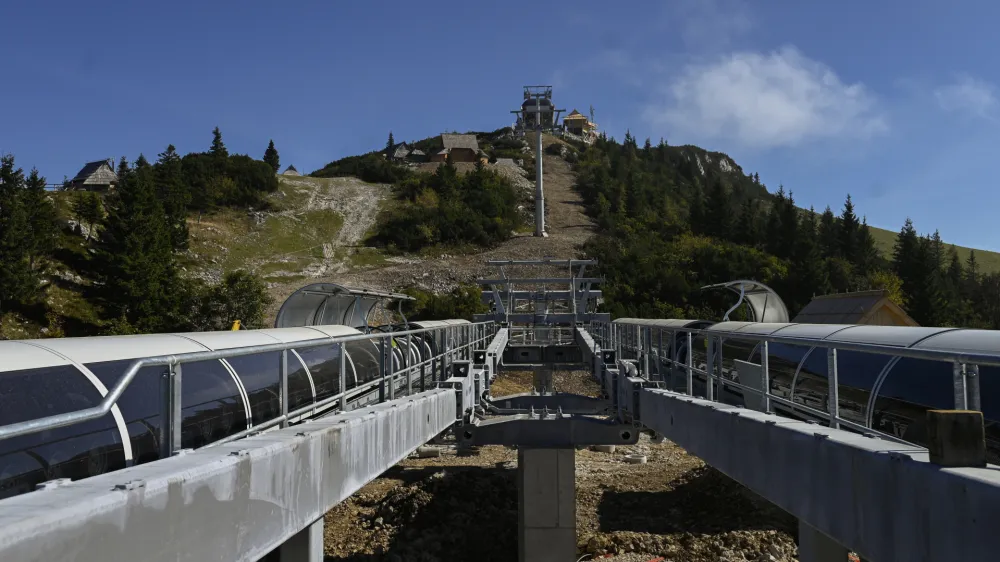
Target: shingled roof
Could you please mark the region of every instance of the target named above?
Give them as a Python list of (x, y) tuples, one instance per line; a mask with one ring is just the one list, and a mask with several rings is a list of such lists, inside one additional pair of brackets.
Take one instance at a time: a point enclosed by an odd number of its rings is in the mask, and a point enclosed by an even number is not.
[(477, 139), (475, 135), (461, 134), (442, 134), (441, 137), (444, 149), (457, 149), (459, 148), (470, 149), (478, 152), (479, 148)]
[(108, 166), (113, 172), (113, 168), (109, 164), (107, 160), (100, 160), (98, 161), (90, 162), (85, 165), (72, 180), (74, 182), (80, 181), (81, 182), (86, 180), (96, 173), (103, 166)]
[(918, 324), (901, 308), (890, 300), (883, 290), (868, 291), (825, 295), (816, 297), (799, 312), (792, 322), (797, 323), (824, 324), (885, 324), (877, 318), (879, 312), (884, 312), (895, 321), (893, 325), (917, 326)]

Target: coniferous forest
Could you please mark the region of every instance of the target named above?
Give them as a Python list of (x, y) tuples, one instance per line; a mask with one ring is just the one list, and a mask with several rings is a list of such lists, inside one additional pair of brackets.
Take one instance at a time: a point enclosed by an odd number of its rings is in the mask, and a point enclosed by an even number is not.
[[(746, 174), (723, 154), (647, 140), (641, 148), (628, 132), (622, 143), (602, 136), (592, 145), (577, 144), (565, 157), (573, 164), (585, 206), (598, 227), (584, 251), (600, 261), (606, 310), (617, 316), (718, 319), (734, 300), (728, 292), (701, 290), (702, 286), (738, 279), (757, 279), (778, 291), (793, 316), (816, 295), (881, 288), (921, 324), (1000, 329), (1000, 273), (982, 273), (972, 251), (965, 260), (936, 233), (921, 236), (908, 218), (899, 232), (892, 255), (881, 255), (864, 217), (848, 196), (837, 209), (805, 210), (796, 206), (793, 192), (780, 186), (771, 193), (756, 174)], [(25, 173), (9, 154), (0, 160), (0, 329), (12, 313), (36, 321), (52, 336), (227, 329), (236, 318), (248, 327), (261, 326), (269, 299), (262, 280), (243, 270), (227, 272), (219, 283), (207, 283), (182, 274), (182, 257), (188, 246), (187, 221), (225, 207), (267, 209), (268, 195), (277, 189), (278, 152), (271, 141), (261, 160), (229, 153), (217, 128), (208, 151), (181, 156), (171, 144), (152, 163), (143, 156), (117, 163), (118, 185), (109, 193), (78, 191), (60, 193), (78, 223), (72, 228), (63, 219), (37, 170)], [(517, 197), (508, 181), (481, 165), (462, 176), (449, 164), (432, 174), (414, 173), (373, 153), (332, 163), (314, 175), (361, 175), (365, 179), (395, 184), (395, 201), (381, 212), (378, 228), (369, 241), (392, 251), (415, 251), (434, 246), (489, 247), (507, 239), (521, 225)], [(62, 326), (51, 304), (53, 294), (71, 285), (100, 316), (86, 325)], [(427, 296), (418, 316), (475, 308), (479, 299), (465, 287), (450, 295)]]
[[(180, 156), (171, 144), (152, 162), (140, 154), (133, 163), (123, 158), (117, 165), (118, 184), (110, 192), (72, 191), (51, 194), (45, 191), (46, 180), (34, 169), (26, 175), (10, 154), (0, 158), (0, 327), (17, 315), (44, 325), (49, 336), (141, 333), (195, 330), (228, 329), (236, 318), (249, 327), (261, 327), (269, 298), (262, 280), (243, 270), (227, 272), (219, 283), (211, 284), (181, 275), (180, 254), (188, 247), (188, 214), (208, 212), (221, 207), (266, 207), (265, 195), (277, 189), (277, 153), (272, 144), (267, 151), (268, 163), (243, 155), (230, 155), (216, 127), (210, 151)], [(67, 289), (77, 292), (98, 311), (99, 318), (85, 325), (64, 326), (52, 307), (53, 295)], [(58, 217), (55, 195), (68, 204), (79, 224), (74, 228)]]
[(641, 148), (629, 133), (621, 143), (601, 136), (591, 147), (582, 146), (577, 169), (579, 186), (589, 212), (598, 223), (598, 233), (588, 242), (587, 253), (598, 260), (607, 281), (603, 286), (607, 308), (615, 316), (717, 319), (734, 302), (731, 294), (700, 290), (702, 286), (738, 279), (753, 279), (769, 285), (781, 295), (793, 317), (815, 295), (882, 288), (921, 325), (1000, 328), (1000, 273), (981, 273), (973, 251), (963, 263), (954, 246), (945, 245), (939, 234), (920, 235), (908, 218), (902, 226), (891, 257), (880, 256), (868, 225), (848, 196), (839, 210), (806, 211), (796, 207), (793, 192), (780, 187), (771, 195), (755, 173), (747, 175), (740, 170), (706, 163), (726, 156), (689, 146), (652, 145), (648, 139)]

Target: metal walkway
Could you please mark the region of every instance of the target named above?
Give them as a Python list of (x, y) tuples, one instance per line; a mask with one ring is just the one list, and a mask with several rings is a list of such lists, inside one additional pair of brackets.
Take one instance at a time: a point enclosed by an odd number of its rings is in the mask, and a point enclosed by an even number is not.
[[(577, 273), (565, 279), (501, 279), (486, 281), (495, 311), (477, 323), (446, 321), (395, 332), (292, 337), (292, 332), (268, 331), (279, 343), (222, 346), (202, 351), (148, 356), (125, 363), (124, 374), (89, 408), (0, 427), (0, 445), (107, 417), (146, 368), (162, 371), (160, 458), (83, 479), (46, 481), (37, 490), (0, 500), (0, 561), (33, 561), (322, 560), (322, 517), (329, 509), (440, 433), (452, 430), (460, 447), (499, 444), (518, 446), (520, 560), (575, 560), (575, 446), (636, 443), (642, 431), (664, 436), (799, 519), (801, 561), (846, 560), (849, 550), (870, 561), (995, 560), (1000, 549), (1000, 466), (985, 462), (995, 448), (980, 411), (990, 411), (987, 377), (1000, 365), (1000, 334), (971, 330), (792, 325), (788, 324), (609, 319), (596, 314), (597, 279)], [(245, 428), (197, 448), (185, 447), (200, 419), (187, 414), (184, 390), (197, 365), (221, 360), (241, 387), (248, 413), (260, 402), (238, 357), (257, 357), (278, 353), (276, 409), (272, 420), (245, 419)], [(923, 362), (933, 366), (949, 412), (907, 405), (928, 421), (927, 435), (889, 432), (896, 369), (916, 380)], [(605, 390), (599, 399), (560, 393), (552, 388), (551, 371), (558, 366), (588, 370)], [(311, 402), (296, 409), (288, 403), (294, 370), (288, 363), (312, 348), (333, 350), (328, 363), (301, 361), (313, 388)], [(503, 368), (534, 371), (536, 392), (508, 397), (492, 396), (491, 382)], [(858, 373), (872, 371), (870, 394), (857, 393)], [(321, 395), (324, 373), (335, 373), (338, 383)], [(219, 342), (235, 336), (205, 334), (191, 338)], [(797, 363), (781, 362), (788, 350), (799, 350)], [(83, 359), (67, 363), (100, 373)], [(862, 356), (882, 358), (871, 365), (854, 361)], [(121, 419), (130, 424), (129, 407), (122, 407)]]

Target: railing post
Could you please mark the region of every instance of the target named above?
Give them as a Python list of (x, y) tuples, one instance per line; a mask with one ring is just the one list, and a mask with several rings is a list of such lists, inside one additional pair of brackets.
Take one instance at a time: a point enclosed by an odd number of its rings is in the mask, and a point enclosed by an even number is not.
[(670, 339), (669, 358), (670, 356), (669, 370), (669, 379), (668, 384), (671, 391), (675, 391), (675, 387), (674, 383), (676, 371), (678, 369), (676, 351), (676, 332), (670, 330), (669, 335)]
[(280, 385), (280, 415), (284, 418), (279, 427), (284, 428), (288, 426), (289, 419), (287, 419), (289, 403), (288, 396), (288, 349), (280, 351), (279, 367)]
[(407, 395), (412, 395), (412, 378), (413, 372), (410, 365), (411, 361), (411, 335), (407, 333), (405, 340), (406, 349), (404, 355), (404, 364), (406, 371), (406, 381)]
[(714, 401), (714, 387), (713, 380), (715, 373), (715, 362), (714, 358), (715, 344), (714, 337), (708, 335), (707, 340), (707, 347), (706, 376), (706, 385), (705, 398), (710, 401)]
[(346, 371), (347, 366), (346, 355), (346, 344), (342, 342), (338, 344), (339, 348), (339, 353), (340, 367), (339, 371), (340, 375), (340, 390), (342, 394), (340, 401), (340, 408), (341, 412), (347, 412)]
[(385, 402), (386, 396), (386, 390), (385, 386), (386, 380), (386, 371), (385, 346), (386, 348), (385, 338), (379, 338), (379, 372), (380, 376), (379, 391), (379, 402), (381, 403)]
[(967, 387), (967, 397), (968, 409), (976, 411), (981, 411), (980, 380), (979, 376), (980, 372), (979, 366), (975, 364), (967, 367), (967, 377), (966, 381)]
[(171, 456), (182, 448), (182, 433), (181, 429), (182, 419), (181, 407), (182, 403), (182, 368), (180, 364), (174, 364), (169, 366), (163, 377), (162, 409), (160, 433), (160, 448), (161, 458), (166, 458)]
[(662, 373), (663, 351), (663, 332), (662, 328), (657, 330), (658, 336), (658, 341), (656, 349), (656, 370), (657, 378), (662, 382), (664, 378)]
[(689, 330), (686, 337), (687, 341), (687, 360), (686, 377), (687, 393), (689, 396), (693, 396), (693, 334)]
[(836, 348), (828, 348), (828, 404), (828, 409), (830, 416), (830, 428), (839, 429), (839, 390), (837, 356), (837, 352)]
[(643, 347), (643, 376), (648, 380), (650, 376), (650, 370), (649, 357), (651, 350), (652, 339), (651, 334), (652, 328), (647, 327), (642, 331), (643, 335), (642, 349)]
[(953, 363), (953, 383), (954, 409), (959, 410), (968, 410), (965, 375), (965, 365), (957, 361)]
[(437, 375), (437, 380), (440, 382), (446, 380), (450, 377), (447, 376), (447, 360), (449, 345), (449, 340), (450, 330), (447, 328), (443, 328), (439, 331), (441, 344), (440, 353), (440, 358), (439, 362), (440, 366), (440, 371)]
[(769, 378), (769, 342), (764, 340), (761, 345), (761, 380), (763, 395), (762, 393), (764, 410), (767, 413), (771, 413), (770, 389)]
[(390, 336), (385, 338), (386, 371), (386, 375), (388, 383), (388, 400), (395, 400), (395, 381), (396, 377), (394, 355), (394, 351), (396, 343), (396, 339)]

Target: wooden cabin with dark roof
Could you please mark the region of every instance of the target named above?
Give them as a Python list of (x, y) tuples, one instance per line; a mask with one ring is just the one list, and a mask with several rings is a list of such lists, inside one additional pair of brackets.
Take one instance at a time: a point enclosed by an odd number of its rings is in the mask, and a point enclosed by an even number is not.
[(99, 191), (106, 191), (114, 188), (118, 182), (118, 177), (110, 161), (106, 160), (88, 162), (68, 184), (68, 189), (78, 190)]
[(486, 163), (486, 158), (484, 153), (479, 149), (477, 136), (466, 134), (442, 134), (441, 137), (443, 148), (436, 153), (431, 155), (430, 162), (443, 162), (447, 160), (453, 163), (457, 163), (461, 162), (472, 163), (482, 160)]
[(886, 292), (881, 290), (868, 291), (823, 295), (815, 298), (801, 310), (792, 323), (822, 324), (852, 324), (894, 326), (920, 326), (903, 309), (889, 299)]

